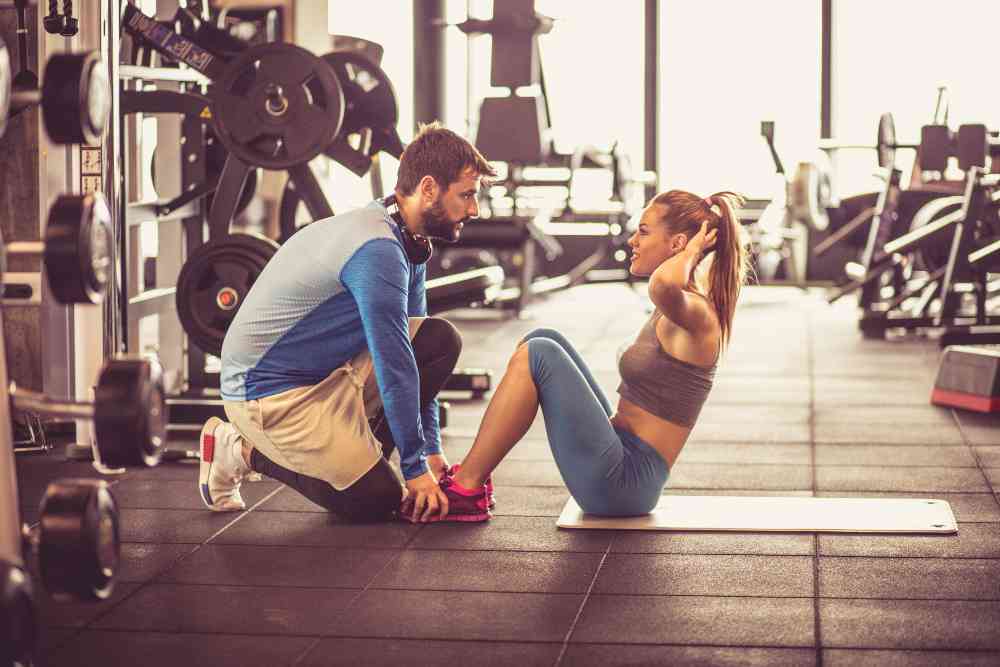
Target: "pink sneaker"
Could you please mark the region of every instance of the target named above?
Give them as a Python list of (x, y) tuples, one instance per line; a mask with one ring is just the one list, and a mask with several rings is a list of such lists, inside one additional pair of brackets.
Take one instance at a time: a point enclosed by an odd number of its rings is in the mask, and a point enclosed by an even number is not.
[[(494, 492), (494, 487), (492, 482), (492, 478), (490, 475), (485, 481), (485, 485), (489, 509), (492, 510), (496, 507)], [(454, 477), (462, 465), (455, 463), (446, 471), (446, 476)]]
[[(488, 520), (492, 517), (488, 503), (485, 485), (477, 489), (467, 489), (458, 485), (450, 475), (446, 475), (440, 482), (440, 487), (447, 497), (449, 504), (449, 512), (443, 519), (435, 514), (427, 522), (480, 522)], [(420, 523), (411, 517), (412, 506), (404, 501), (399, 514), (399, 518), (414, 523)]]

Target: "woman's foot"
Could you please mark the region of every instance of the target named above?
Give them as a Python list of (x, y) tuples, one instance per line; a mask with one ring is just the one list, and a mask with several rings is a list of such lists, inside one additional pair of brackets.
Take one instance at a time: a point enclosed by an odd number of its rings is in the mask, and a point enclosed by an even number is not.
[[(490, 510), (495, 509), (496, 504), (495, 502), (494, 489), (491, 476), (486, 478), (484, 483), (488, 501), (488, 506)], [(455, 477), (460, 469), (462, 464), (453, 464), (446, 472), (442, 479), (446, 476)]]

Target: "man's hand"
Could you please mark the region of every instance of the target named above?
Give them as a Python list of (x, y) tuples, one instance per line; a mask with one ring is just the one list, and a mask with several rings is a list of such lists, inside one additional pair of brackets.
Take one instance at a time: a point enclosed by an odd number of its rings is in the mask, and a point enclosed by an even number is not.
[(449, 468), (449, 464), (444, 454), (434, 454), (426, 456), (426, 461), (431, 473), (435, 475), (436, 478), (440, 480), (448, 469)]
[(405, 482), (408, 493), (401, 512), (408, 514), (413, 522), (425, 522), (438, 513), (442, 519), (448, 514), (449, 506), (447, 497), (439, 487), (439, 479), (432, 470), (420, 476)]

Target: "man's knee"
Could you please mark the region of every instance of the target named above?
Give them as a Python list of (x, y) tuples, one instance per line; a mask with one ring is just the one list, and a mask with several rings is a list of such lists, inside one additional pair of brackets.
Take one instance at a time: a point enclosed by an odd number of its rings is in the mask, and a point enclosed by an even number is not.
[(462, 349), (462, 338), (457, 328), (448, 320), (436, 317), (428, 317), (421, 324), (413, 340), (415, 351), (426, 349), (438, 355), (453, 357), (456, 361)]
[(331, 498), (331, 502), (327, 509), (349, 522), (375, 522), (389, 520), (399, 508), (402, 499), (403, 489), (387, 461), (380, 459), (373, 468), (350, 487), (337, 494), (337, 498)]

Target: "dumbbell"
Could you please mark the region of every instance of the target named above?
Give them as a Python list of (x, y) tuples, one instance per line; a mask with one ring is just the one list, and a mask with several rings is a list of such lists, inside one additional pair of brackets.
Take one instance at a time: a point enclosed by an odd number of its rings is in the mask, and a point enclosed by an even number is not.
[(29, 107), (40, 105), (47, 134), (55, 144), (96, 144), (103, 135), (110, 117), (111, 89), (104, 65), (97, 51), (75, 54), (57, 54), (50, 57), (46, 65), (41, 89), (35, 87), (17, 88), (12, 85), (10, 58), (6, 44), (0, 38), (0, 137), (4, 133), (8, 118)]
[[(99, 192), (85, 195), (64, 195), (59, 197), (50, 209), (44, 241), (8, 243), (0, 249), (0, 272), (5, 270), (5, 255), (42, 256), (52, 292), (58, 301), (65, 304), (76, 303), (99, 303), (103, 300), (110, 272), (113, 243), (110, 213), (104, 196)], [(31, 283), (18, 283), (4, 284), (4, 299), (38, 300)]]
[(166, 429), (168, 418), (161, 368), (157, 362), (138, 358), (118, 358), (108, 360), (101, 370), (92, 402), (77, 402), (55, 399), (44, 394), (18, 387), (12, 382), (10, 386), (10, 397), (12, 405), (19, 410), (33, 412), (46, 416), (91, 420), (95, 429), (98, 468), (110, 469), (136, 465), (154, 466), (158, 464), (167, 440)]
[(39, 523), (35, 528), (22, 528), (25, 558), (36, 557), (39, 575), (48, 594), (55, 599), (104, 600), (113, 592), (118, 570), (120, 550), (120, 530), (117, 504), (107, 482), (102, 479), (59, 479), (49, 484), (40, 504)]
[[(120, 559), (120, 536), (118, 507), (106, 481), (95, 479), (62, 479), (49, 484), (40, 505), (39, 523), (33, 529), (24, 524), (21, 531), (23, 559), (32, 561), (48, 594), (57, 600), (74, 599), (91, 601), (104, 600), (112, 594), (117, 577)], [(0, 665), (31, 664), (39, 634), (34, 591), (30, 575), (23, 564), (0, 558)]]

